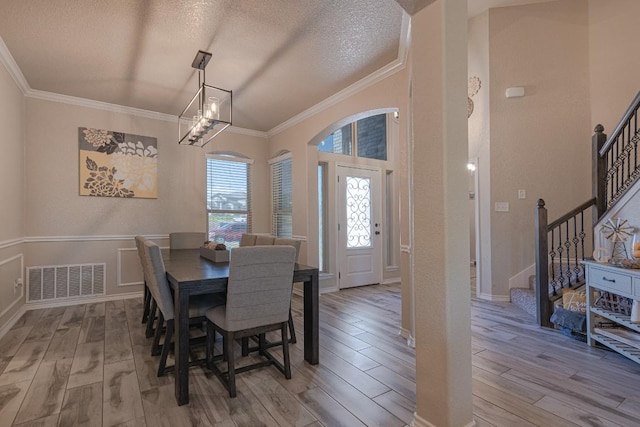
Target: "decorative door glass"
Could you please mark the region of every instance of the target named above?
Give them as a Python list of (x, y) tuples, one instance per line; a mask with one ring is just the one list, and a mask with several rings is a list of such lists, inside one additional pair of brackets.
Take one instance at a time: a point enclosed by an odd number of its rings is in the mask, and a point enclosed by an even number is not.
[(371, 224), (371, 179), (362, 177), (352, 177), (346, 176), (346, 188), (347, 248), (367, 248), (372, 246), (371, 235), (372, 235)]

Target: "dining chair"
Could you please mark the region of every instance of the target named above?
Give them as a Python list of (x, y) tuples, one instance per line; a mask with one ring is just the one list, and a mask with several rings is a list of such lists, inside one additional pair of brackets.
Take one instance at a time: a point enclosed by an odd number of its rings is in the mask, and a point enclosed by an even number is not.
[(260, 234), (256, 235), (256, 239), (255, 246), (273, 245), (275, 239), (273, 236), (267, 235), (263, 235)]
[[(295, 257), (295, 248), (287, 246), (254, 246), (233, 249), (229, 270), (226, 304), (206, 311), (207, 325), (207, 365), (227, 389), (231, 398), (236, 396), (235, 374), (265, 366), (273, 365), (284, 374), (285, 378), (290, 379), (291, 375), (287, 330)], [(236, 368), (234, 350), (235, 340), (279, 330), (281, 334), (283, 359), (281, 363), (263, 345), (259, 353), (265, 360), (261, 362)], [(223, 338), (223, 354), (227, 362), (227, 369), (224, 373), (216, 364), (214, 350), (215, 332), (219, 332)]]
[[(301, 245), (301, 240), (294, 239), (290, 238), (284, 238), (276, 237), (274, 241), (274, 245), (284, 245), (293, 246), (296, 250), (296, 256), (295, 261), (297, 264)], [(290, 310), (288, 323), (289, 329), (290, 343), (295, 344), (297, 341), (291, 310)]]
[(169, 234), (170, 244), (170, 249), (196, 249), (202, 246), (207, 239), (207, 232), (174, 232)]
[(157, 310), (155, 301), (149, 289), (148, 281), (146, 275), (146, 269), (144, 265), (145, 261), (144, 247), (144, 243), (147, 239), (143, 236), (137, 235), (134, 237), (138, 254), (143, 271), (144, 296), (143, 303), (143, 310), (142, 323), (146, 323), (145, 336), (148, 338), (153, 335), (153, 323), (154, 325)]
[[(167, 367), (166, 362), (168, 354), (173, 347), (173, 336), (175, 327), (173, 298), (170, 286), (166, 276), (166, 271), (160, 247), (149, 240), (144, 242), (145, 266), (149, 283), (149, 288), (156, 302), (159, 313), (152, 346), (152, 355), (160, 355), (157, 377), (162, 376), (174, 367)], [(209, 294), (190, 299), (189, 312), (190, 323), (202, 325), (206, 311), (211, 308), (226, 303), (223, 294)], [(166, 323), (164, 343), (160, 345), (161, 334)]]
[(240, 247), (250, 246), (254, 246), (256, 243), (256, 239), (257, 235), (248, 233), (244, 233), (241, 237), (239, 244)]

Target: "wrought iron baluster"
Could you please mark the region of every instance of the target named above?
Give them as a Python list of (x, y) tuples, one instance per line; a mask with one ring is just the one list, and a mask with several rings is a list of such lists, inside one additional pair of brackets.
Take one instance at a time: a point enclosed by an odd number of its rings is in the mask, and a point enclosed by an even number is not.
[(585, 251), (584, 244), (586, 236), (586, 234), (584, 230), (584, 212), (585, 211), (581, 212), (581, 229), (580, 233), (581, 247), (581, 259), (585, 261)]
[(575, 280), (576, 285), (578, 282), (579, 265), (578, 248), (579, 240), (578, 236), (577, 223), (577, 214), (573, 218), (573, 228), (574, 232), (572, 241), (574, 246), (574, 261), (573, 272), (572, 276), (576, 279)]
[(565, 270), (568, 287), (571, 287), (571, 268), (570, 264), (571, 260), (570, 252), (571, 248), (571, 243), (569, 235), (569, 222), (568, 219), (565, 223), (566, 233), (566, 239), (564, 243), (565, 248), (566, 252), (566, 270)]
[[(557, 251), (559, 256), (558, 273), (559, 271), (558, 278), (558, 283), (561, 289), (564, 287), (564, 276), (562, 267), (563, 261), (563, 254), (564, 250), (562, 240), (562, 224), (558, 224), (558, 229), (559, 233), (558, 238), (558, 244)], [(555, 270), (555, 263), (553, 267)]]
[(553, 291), (553, 295), (556, 296), (557, 294), (556, 286), (555, 271), (553, 267), (555, 264), (556, 251), (555, 250), (555, 229), (551, 229), (551, 244), (549, 247), (552, 249), (549, 253), (550, 263), (551, 269), (550, 274), (551, 272), (551, 277), (549, 281), (552, 286)]

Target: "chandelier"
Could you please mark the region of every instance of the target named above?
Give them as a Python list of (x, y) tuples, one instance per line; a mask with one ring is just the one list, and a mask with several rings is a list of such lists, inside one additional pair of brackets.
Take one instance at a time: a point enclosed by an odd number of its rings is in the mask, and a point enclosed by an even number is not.
[(178, 143), (202, 147), (210, 141), (221, 132), (232, 124), (232, 91), (219, 88), (206, 84), (205, 77), (205, 69), (213, 54), (199, 50), (193, 61), (192, 67), (198, 70), (198, 89), (189, 103), (178, 117), (179, 127)]

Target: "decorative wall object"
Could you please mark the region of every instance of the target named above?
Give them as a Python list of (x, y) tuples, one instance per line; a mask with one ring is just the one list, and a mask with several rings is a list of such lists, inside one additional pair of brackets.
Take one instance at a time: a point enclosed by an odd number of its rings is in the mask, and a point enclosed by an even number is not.
[(78, 127), (80, 195), (110, 197), (141, 198), (157, 198), (157, 139), (153, 137), (142, 136), (107, 130)]
[(481, 87), (481, 82), (480, 78), (476, 76), (473, 76), (468, 78), (468, 101), (467, 110), (468, 118), (471, 116), (474, 110), (474, 104), (471, 98), (476, 95), (479, 91)]

